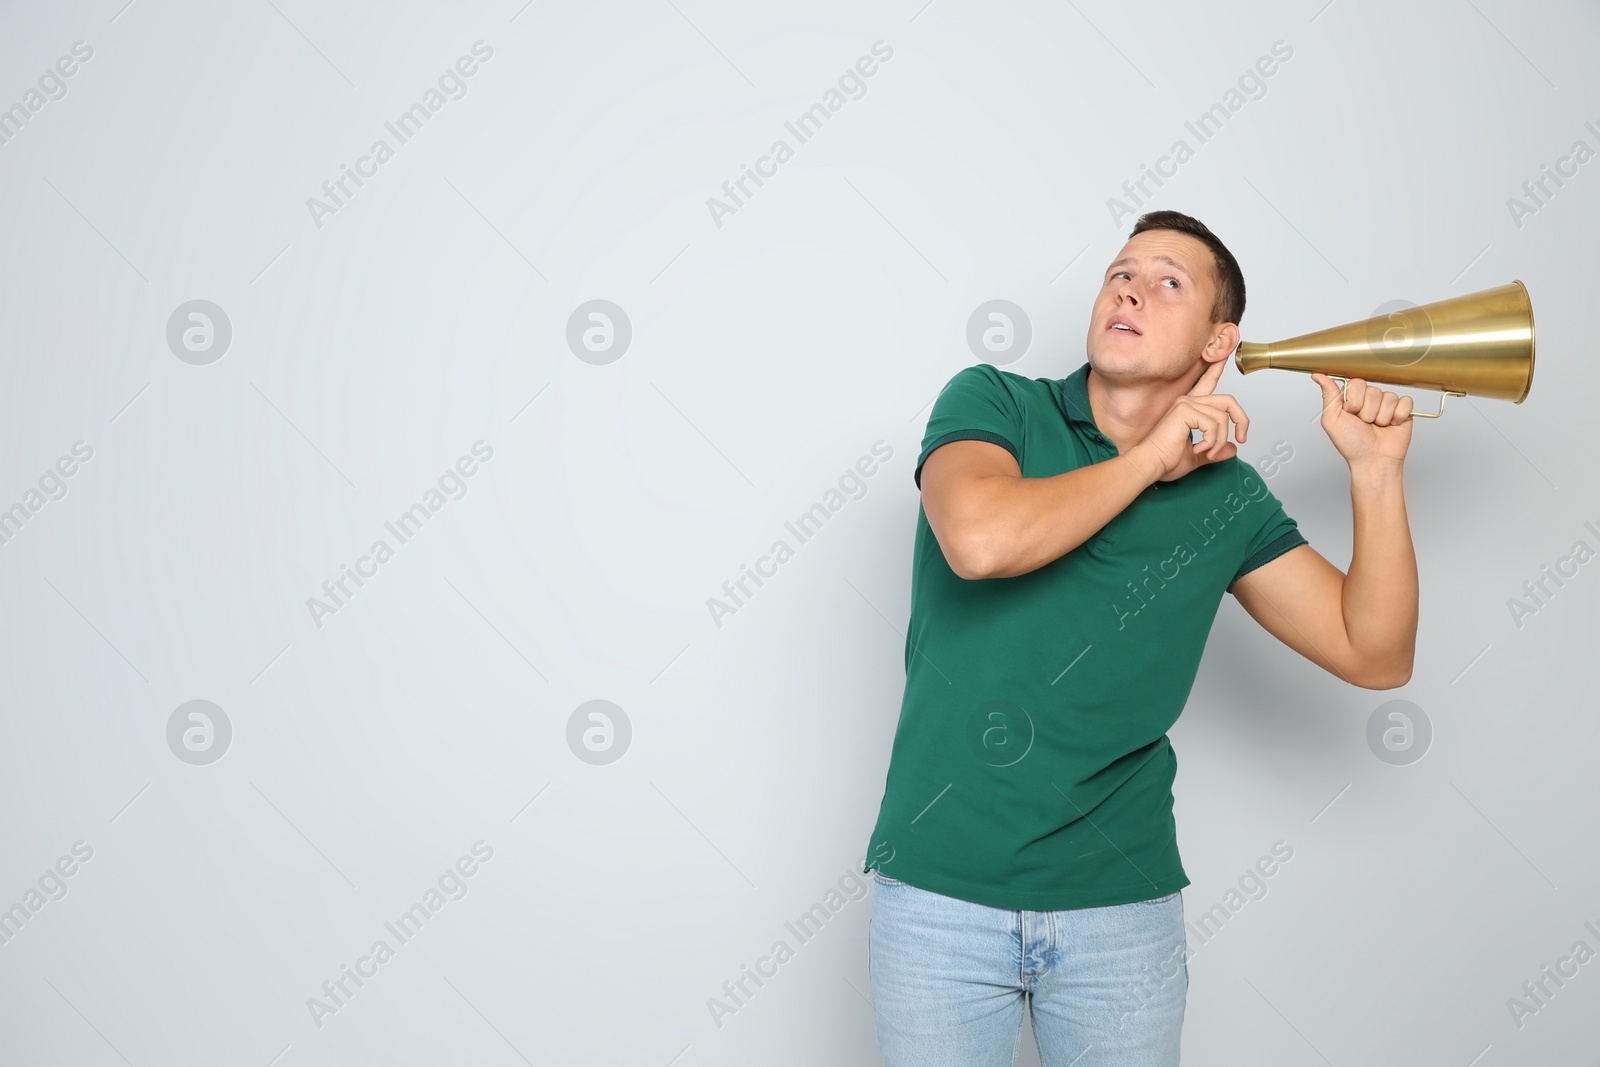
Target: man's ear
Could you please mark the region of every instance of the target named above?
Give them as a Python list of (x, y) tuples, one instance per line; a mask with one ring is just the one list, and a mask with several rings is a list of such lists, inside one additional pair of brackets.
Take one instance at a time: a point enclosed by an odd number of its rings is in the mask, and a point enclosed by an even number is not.
[(1226, 357), (1232, 354), (1240, 343), (1240, 333), (1236, 324), (1230, 322), (1220, 324), (1215, 327), (1212, 337), (1203, 354), (1208, 361)]

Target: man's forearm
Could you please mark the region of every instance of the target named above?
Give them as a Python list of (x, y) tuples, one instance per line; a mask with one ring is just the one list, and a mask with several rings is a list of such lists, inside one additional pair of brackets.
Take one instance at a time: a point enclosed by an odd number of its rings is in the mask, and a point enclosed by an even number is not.
[(967, 502), (970, 512), (967, 558), (972, 562), (976, 578), (1014, 577), (1042, 567), (1082, 544), (1106, 525), (1154, 482), (1159, 464), (1126, 454), (1049, 477), (994, 476), (978, 479), (970, 489)]
[(1418, 618), (1418, 580), (1415, 555), (1408, 527), (1403, 490), (1403, 463), (1387, 460), (1351, 467), (1351, 488), (1354, 528), (1352, 557), (1344, 584), (1342, 603), (1344, 620), (1351, 648), (1374, 675), (1402, 685), (1412, 671)]

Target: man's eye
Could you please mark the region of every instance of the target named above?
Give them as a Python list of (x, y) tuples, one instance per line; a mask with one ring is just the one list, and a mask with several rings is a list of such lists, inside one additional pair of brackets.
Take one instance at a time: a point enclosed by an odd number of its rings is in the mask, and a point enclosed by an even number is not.
[(1174, 288), (1181, 287), (1181, 283), (1179, 283), (1177, 279), (1172, 277), (1169, 277), (1163, 280), (1166, 281), (1170, 281), (1175, 283)]

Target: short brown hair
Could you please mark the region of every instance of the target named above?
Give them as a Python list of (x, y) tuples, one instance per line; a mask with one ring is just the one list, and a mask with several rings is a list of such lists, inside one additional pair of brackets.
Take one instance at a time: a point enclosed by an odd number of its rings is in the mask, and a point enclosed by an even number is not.
[(1213, 256), (1217, 286), (1217, 295), (1211, 314), (1211, 321), (1239, 323), (1245, 310), (1246, 290), (1242, 272), (1235, 258), (1219, 238), (1200, 221), (1188, 215), (1172, 210), (1148, 212), (1139, 218), (1129, 237), (1154, 229), (1167, 229), (1187, 234), (1198, 239), (1208, 246)]

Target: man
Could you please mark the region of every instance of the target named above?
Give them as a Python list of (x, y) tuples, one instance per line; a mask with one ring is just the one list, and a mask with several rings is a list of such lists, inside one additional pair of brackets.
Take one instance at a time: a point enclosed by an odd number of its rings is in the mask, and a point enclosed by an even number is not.
[(1171, 803), (1176, 761), (1166, 734), (1185, 705), (1224, 590), (1281, 642), (1354, 687), (1388, 690), (1410, 679), (1417, 622), (1417, 576), (1403, 499), (1402, 464), (1411, 436), (1412, 401), (1351, 378), (1343, 394), (1321, 373), (1322, 426), (1350, 468), (1355, 541), (1347, 575), (1314, 550), (1252, 467), (1236, 457), (1250, 422), (1235, 397), (1213, 392), (1239, 340), (1245, 285), (1235, 258), (1203, 223), (1175, 211), (1145, 214), (1105, 274), (1091, 314), (1085, 364), (1065, 379), (1031, 379), (981, 363), (956, 373), (934, 403), (914, 478), (922, 494), (915, 548), (904, 696), (883, 798), (863, 869), (874, 871), (868, 951), (879, 1041), (887, 1067), (1011, 1067), (1027, 996), (1044, 1067), (1177, 1064), (1188, 978), (1181, 889), (1190, 883), (1180, 862)]

